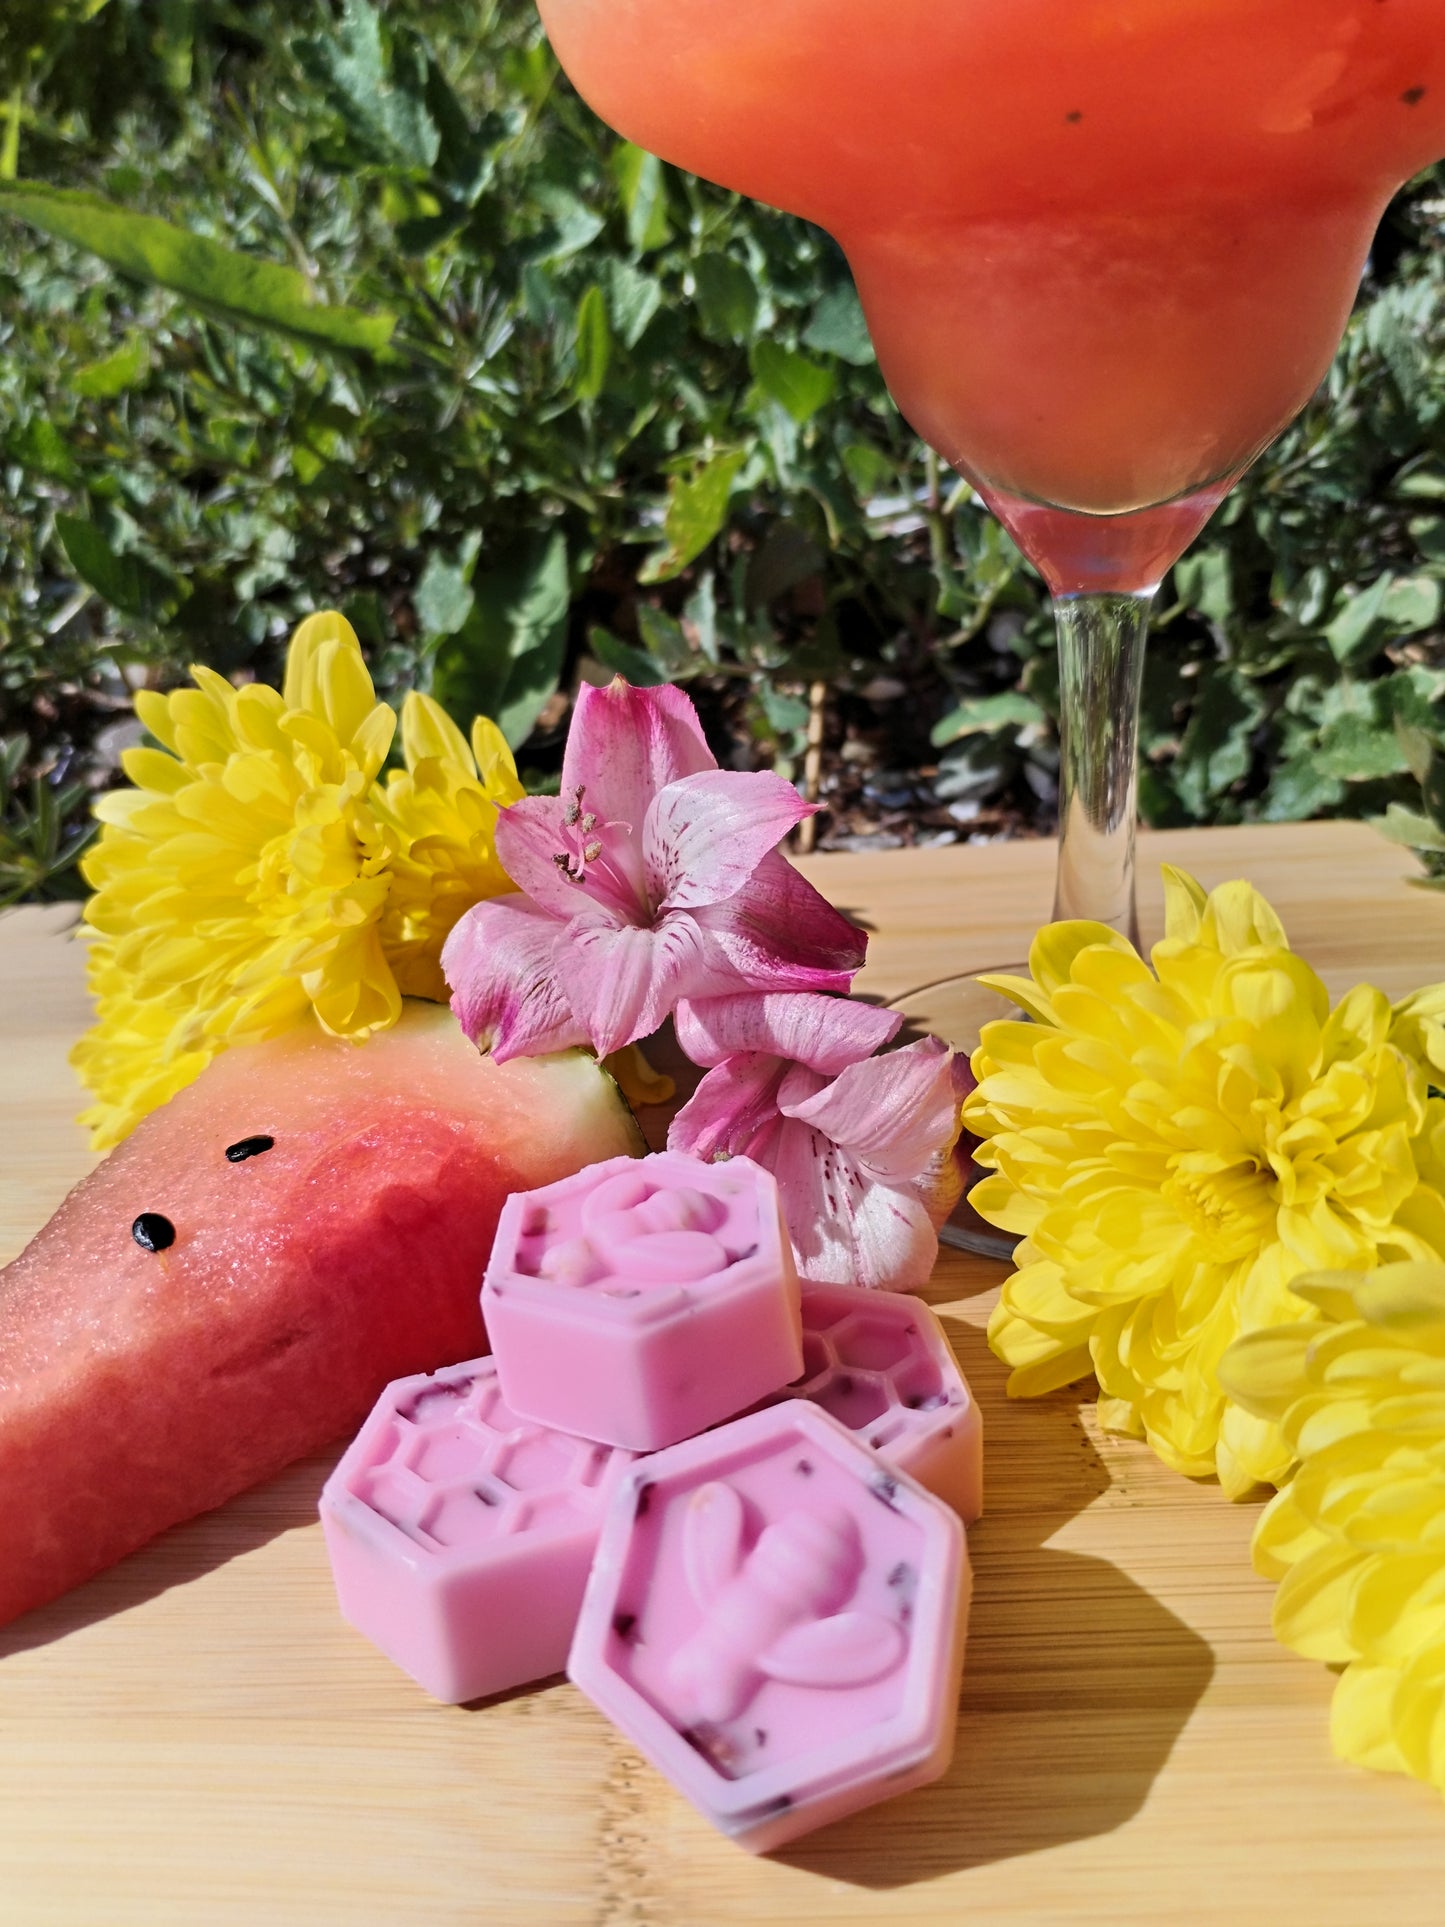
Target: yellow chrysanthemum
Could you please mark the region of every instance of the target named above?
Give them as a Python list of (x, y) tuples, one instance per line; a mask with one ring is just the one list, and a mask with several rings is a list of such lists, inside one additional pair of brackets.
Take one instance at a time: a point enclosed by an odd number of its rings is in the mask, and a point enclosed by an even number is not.
[(1221, 1378), (1244, 1407), (1280, 1429), (1300, 1468), (1264, 1511), (1253, 1538), (1256, 1568), (1281, 1582), (1274, 1606), (1274, 1627), (1281, 1641), (1305, 1655), (1346, 1667), (1334, 1693), (1331, 1736), (1338, 1755), (1368, 1767), (1411, 1773), (1445, 1791), (1445, 1264), (1390, 1265), (1366, 1274), (1320, 1274), (1294, 1284), (1323, 1322), (1245, 1337), (1222, 1361)]
[(473, 903), (514, 888), (496, 856), (493, 837), (498, 810), (524, 795), (510, 750), (497, 726), (485, 717), (474, 720), (470, 747), (453, 721), (432, 699), (412, 692), (402, 706), (402, 735), (406, 770), (391, 772), (377, 806), (399, 844), (382, 925), (382, 941), (402, 993), (445, 1002), (448, 993), (439, 963), (441, 946), (455, 922)]
[(1285, 1476), (1290, 1454), (1277, 1428), (1228, 1401), (1217, 1380), (1218, 1360), (1238, 1335), (1314, 1315), (1289, 1286), (1303, 1272), (1445, 1256), (1445, 1103), (1431, 1098), (1419, 1042), (1429, 1011), (1396, 1012), (1380, 992), (1361, 986), (1331, 1012), (1323, 984), (1294, 953), (1272, 908), (1246, 883), (1228, 883), (1209, 895), (1183, 873), (1166, 869), (1167, 929), (1149, 968), (1126, 940), (1102, 925), (1072, 921), (1043, 929), (1030, 954), (1031, 979), (990, 979), (1035, 1020), (988, 1025), (972, 1063), (979, 1086), (964, 1108), (964, 1125), (982, 1139), (978, 1160), (993, 1171), (970, 1195), (988, 1221), (1025, 1236), (988, 1333), (1018, 1396), (1045, 1392), (1095, 1371), (1105, 1425), (1146, 1439), (1165, 1462), (1192, 1476), (1216, 1472), (1231, 1495)]
[(474, 738), (487, 759), (483, 780), (459, 732), (428, 698), (409, 699), (408, 772), (377, 782), (397, 724), (393, 710), (377, 700), (355, 636), (343, 617), (324, 613), (301, 624), (291, 642), (283, 689), (233, 686), (205, 667), (193, 670), (195, 689), (137, 696), (137, 712), (161, 748), (135, 748), (123, 760), (134, 788), (100, 798), (101, 837), (82, 867), (95, 892), (84, 912), (93, 935), (88, 973), (98, 1018), (71, 1058), (97, 1102), (84, 1114), (96, 1149), (111, 1146), (234, 1041), (269, 1036), (312, 1017), (331, 1033), (359, 1038), (396, 1022), (403, 992), (445, 997), (436, 960), (443, 936), (467, 904), (511, 887), (492, 847), (497, 802), (520, 794), (508, 750), (489, 724), (479, 720)]

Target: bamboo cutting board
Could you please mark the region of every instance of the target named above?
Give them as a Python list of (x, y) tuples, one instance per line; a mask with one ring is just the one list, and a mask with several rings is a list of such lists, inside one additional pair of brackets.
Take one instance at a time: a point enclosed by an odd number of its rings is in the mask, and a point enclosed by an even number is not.
[[(1011, 1406), (981, 1334), (1004, 1268), (945, 1251), (930, 1287), (986, 1418), (986, 1517), (970, 1536), (977, 1585), (955, 1761), (943, 1782), (754, 1861), (713, 1834), (564, 1681), (462, 1710), (434, 1706), (338, 1620), (314, 1507), (330, 1458), (310, 1462), (160, 1541), (68, 1597), (0, 1631), (0, 1923), (8, 1927), (245, 1923), (245, 1927), (483, 1923), (490, 1927), (723, 1927), (723, 1923), (1258, 1921), (1436, 1923), (1445, 1917), (1445, 1804), (1425, 1787), (1336, 1765), (1327, 1748), (1328, 1673), (1277, 1648), (1269, 1633), (1270, 1588), (1251, 1574), (1247, 1547), (1255, 1511), (1164, 1471), (1141, 1446), (1102, 1437), (1077, 1393)], [(1145, 837), (1145, 930), (1159, 929), (1158, 858), (1184, 863), (1209, 884), (1246, 873), (1280, 908), (1295, 944), (1339, 991), (1366, 975), (1395, 996), (1445, 974), (1445, 896), (1408, 890), (1409, 859), (1357, 825), (1309, 825)], [(804, 866), (830, 897), (876, 930), (863, 992), (884, 999), (962, 969), (1014, 961), (1049, 905), (1049, 845), (815, 857)], [(0, 921), (0, 1258), (12, 1256), (88, 1165), (64, 1054), (86, 1019), (79, 948), (63, 935), (70, 912), (25, 910)]]

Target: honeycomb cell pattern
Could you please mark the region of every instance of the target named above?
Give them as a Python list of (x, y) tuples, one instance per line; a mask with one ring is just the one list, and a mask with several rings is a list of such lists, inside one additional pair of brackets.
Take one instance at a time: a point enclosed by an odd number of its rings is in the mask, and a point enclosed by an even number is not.
[(940, 1357), (936, 1344), (912, 1300), (869, 1294), (866, 1307), (860, 1307), (857, 1289), (804, 1282), (802, 1289), (804, 1374), (772, 1400), (802, 1397), (828, 1411), (869, 1446), (880, 1451), (905, 1447), (913, 1439), (936, 1434), (951, 1410), (966, 1405), (967, 1394), (958, 1373)]
[(368, 1430), (359, 1462), (347, 1468), (346, 1485), (351, 1494), (424, 1551), (438, 1557), (473, 1553), (504, 1536), (560, 1530), (575, 1532), (581, 1522), (596, 1524), (601, 1512), (600, 1485), (611, 1448), (560, 1434), (518, 1417), (501, 1399), (492, 1362), (484, 1359), (415, 1390), (414, 1381), (402, 1388), (391, 1412)]

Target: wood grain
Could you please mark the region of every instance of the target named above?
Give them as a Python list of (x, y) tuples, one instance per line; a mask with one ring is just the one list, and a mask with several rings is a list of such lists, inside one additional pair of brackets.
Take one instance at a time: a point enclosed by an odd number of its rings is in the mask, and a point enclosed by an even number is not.
[[(1327, 1747), (1328, 1672), (1280, 1650), (1269, 1635), (1270, 1588), (1252, 1576), (1246, 1550), (1255, 1511), (1167, 1473), (1140, 1446), (1101, 1437), (1077, 1394), (1011, 1406), (981, 1334), (1002, 1268), (945, 1252), (930, 1286), (986, 1417), (987, 1515), (970, 1537), (977, 1587), (954, 1767), (941, 1783), (756, 1862), (722, 1842), (564, 1682), (462, 1710), (435, 1707), (338, 1621), (313, 1506), (330, 1460), (317, 1460), (172, 1534), (63, 1600), (0, 1631), (0, 1922), (12, 1927), (178, 1922), (363, 1927), (415, 1922), (659, 1927), (876, 1922), (1439, 1921), (1445, 1861), (1445, 1805), (1424, 1787), (1335, 1765)], [(1445, 974), (1445, 898), (1406, 889), (1409, 861), (1358, 826), (1321, 825), (1148, 837), (1144, 858), (1182, 861), (1208, 882), (1247, 873), (1278, 903), (1295, 942), (1339, 989), (1366, 975), (1396, 994)], [(809, 859), (809, 874), (877, 929), (864, 989), (885, 998), (956, 970), (1014, 959), (1048, 906), (1050, 849), (1026, 846)], [(61, 934), (66, 913), (24, 911), (0, 921), (0, 1257), (14, 1252), (88, 1165), (64, 1054), (84, 1021), (80, 951)], [(1146, 881), (1145, 916), (1158, 929), (1158, 889)]]

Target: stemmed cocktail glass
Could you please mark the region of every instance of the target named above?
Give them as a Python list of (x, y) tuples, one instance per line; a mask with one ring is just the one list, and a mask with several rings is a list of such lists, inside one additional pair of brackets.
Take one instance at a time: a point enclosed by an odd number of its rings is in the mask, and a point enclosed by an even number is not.
[[(630, 139), (684, 168), (813, 220), (846, 249), (886, 381), (907, 419), (985, 498), (1051, 587), (1058, 624), (1062, 693), (1060, 839), (1055, 915), (1094, 918), (1132, 936), (1137, 720), (1148, 609), (1157, 584), (1236, 479), (1305, 402), (1323, 377), (1346, 322), (1377, 221), (1394, 189), (1445, 149), (1445, 0), (538, 0), (562, 66), (595, 110)], [(962, 1043), (978, 1013), (967, 996), (949, 999), (933, 986), (916, 1011)]]

